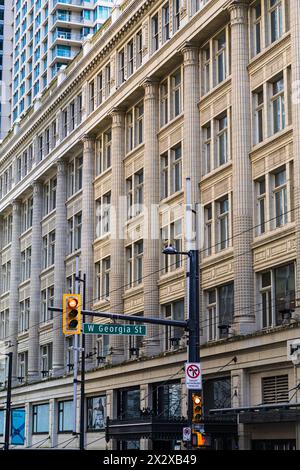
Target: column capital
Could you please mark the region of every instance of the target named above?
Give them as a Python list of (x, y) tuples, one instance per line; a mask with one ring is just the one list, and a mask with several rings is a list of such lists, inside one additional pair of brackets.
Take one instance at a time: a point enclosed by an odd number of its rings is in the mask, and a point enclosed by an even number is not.
[(33, 195), (36, 196), (34, 195), (39, 195), (40, 192), (41, 194), (42, 188), (42, 181), (38, 180), (34, 180), (31, 186), (32, 186), (33, 190)]
[(14, 199), (11, 204), (12, 206), (12, 208), (13, 212), (19, 210), (21, 206), (21, 200), (19, 199)]
[(125, 113), (125, 108), (123, 107), (115, 107), (110, 110), (109, 115), (111, 117), (113, 126), (120, 126), (122, 127), (124, 123)]
[(184, 65), (197, 65), (199, 61), (199, 47), (197, 44), (189, 42), (185, 42), (180, 48), (179, 50), (183, 56), (184, 60)]
[(247, 24), (248, 20), (248, 16), (247, 15), (249, 7), (249, 4), (244, 0), (233, 0), (227, 7), (230, 13), (230, 15), (231, 25), (242, 24)]
[(81, 142), (84, 144), (94, 143), (94, 142), (96, 139), (96, 135), (94, 134), (84, 134), (81, 139)]
[(157, 93), (158, 91), (159, 79), (154, 77), (147, 77), (141, 84), (145, 91), (145, 99), (150, 98), (157, 98), (158, 94)]
[(67, 165), (65, 160), (61, 159), (60, 159), (56, 162), (57, 172), (57, 176), (65, 174)]

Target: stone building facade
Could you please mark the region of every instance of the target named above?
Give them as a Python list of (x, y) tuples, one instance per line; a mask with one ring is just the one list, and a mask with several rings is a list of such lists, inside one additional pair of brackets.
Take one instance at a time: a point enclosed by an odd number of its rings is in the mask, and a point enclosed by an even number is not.
[[(62, 336), (61, 315), (49, 313), (47, 305), (61, 305), (62, 293), (74, 291), (76, 258), (80, 258), (80, 271), (87, 279), (86, 303), (89, 309), (182, 320), (187, 316), (185, 264), (184, 256), (167, 257), (160, 252), (169, 242), (181, 252), (185, 246), (185, 178), (192, 178), (192, 203), (198, 207), (201, 291), (200, 330), (206, 429), (212, 448), (300, 448), (300, 420), (297, 405), (300, 370), (288, 354), (300, 344), (299, 313), (299, 158), (300, 106), (298, 89), (300, 77), (300, 0), (264, 0), (252, 2), (233, 0), (183, 1), (133, 0), (121, 5), (122, 14), (106, 23), (19, 123), (13, 127), (1, 146), (0, 163), (1, 264), (0, 333), (4, 349), (13, 351), (13, 408), (25, 410), (25, 446), (34, 446), (45, 437), (44, 446), (59, 446), (72, 437), (72, 338)], [(86, 348), (86, 448), (125, 448), (173, 449), (181, 439), (179, 418), (186, 416), (186, 392), (182, 367), (186, 357), (186, 333), (179, 329), (151, 326), (144, 340), (128, 337), (87, 337)], [(147, 426), (141, 432), (142, 408), (152, 410)], [(106, 443), (103, 418), (110, 417), (110, 441)], [(0, 393), (0, 425), (4, 418), (5, 388)], [(156, 425), (160, 419), (167, 425), (166, 432), (159, 432)], [(74, 438), (68, 447), (79, 446)]]

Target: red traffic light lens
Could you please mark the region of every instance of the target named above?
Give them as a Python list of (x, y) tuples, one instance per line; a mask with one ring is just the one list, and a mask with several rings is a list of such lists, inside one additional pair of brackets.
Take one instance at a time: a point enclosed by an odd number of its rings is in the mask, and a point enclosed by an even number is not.
[(77, 307), (78, 303), (78, 300), (75, 298), (69, 298), (68, 300), (68, 304), (69, 308), (73, 308), (72, 309), (76, 307)]

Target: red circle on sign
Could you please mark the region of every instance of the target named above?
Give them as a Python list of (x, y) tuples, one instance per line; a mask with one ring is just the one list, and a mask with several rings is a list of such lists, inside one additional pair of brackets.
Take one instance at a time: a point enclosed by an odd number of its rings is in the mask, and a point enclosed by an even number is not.
[(188, 366), (186, 371), (189, 378), (194, 379), (198, 378), (200, 374), (200, 369), (197, 365), (193, 364)]

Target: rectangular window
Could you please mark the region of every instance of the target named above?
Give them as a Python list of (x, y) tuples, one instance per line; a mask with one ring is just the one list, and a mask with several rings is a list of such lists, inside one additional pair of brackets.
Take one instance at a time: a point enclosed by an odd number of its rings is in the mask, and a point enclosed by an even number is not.
[(98, 106), (102, 103), (103, 99), (103, 75), (102, 70), (97, 76), (97, 104)]
[(216, 77), (216, 84), (218, 84), (225, 80), (226, 76), (226, 36), (225, 31), (219, 35), (215, 40), (215, 57), (216, 71), (215, 69)]
[(213, 220), (212, 209), (212, 204), (208, 204), (210, 205), (205, 206), (204, 210), (205, 216), (205, 246), (206, 250), (205, 252), (206, 256), (210, 256), (212, 253), (212, 224)]
[[(182, 239), (183, 235), (182, 224), (182, 219), (178, 219), (168, 225), (163, 226), (161, 229), (161, 251), (167, 246), (171, 245), (175, 247), (177, 251), (182, 251), (182, 245), (183, 241)], [(172, 257), (161, 254), (161, 263), (163, 267), (163, 273), (169, 272), (179, 268), (182, 266), (182, 255), (178, 254)]]
[(227, 116), (222, 117), (216, 120), (217, 126), (217, 165), (215, 166), (220, 166), (228, 161), (228, 129)]
[(143, 282), (143, 241), (141, 240), (136, 242), (131, 245), (126, 247), (127, 271), (127, 289), (131, 288)]
[(95, 86), (94, 81), (93, 81), (89, 83), (89, 112), (90, 114), (93, 110), (94, 112), (95, 102)]
[(143, 168), (133, 175), (126, 179), (127, 206), (127, 215), (128, 219), (136, 216), (142, 212), (143, 208), (143, 200), (144, 196), (143, 195), (144, 177)]
[(153, 16), (151, 21), (152, 31), (152, 52), (154, 52), (158, 50), (159, 46), (159, 27), (158, 14), (157, 14)]
[(79, 212), (68, 220), (68, 252), (69, 254), (81, 248), (81, 232), (82, 220), (82, 216), (81, 212)]
[(261, 310), (262, 318), (261, 322), (262, 328), (270, 328), (270, 327), (283, 324), (285, 321), (290, 319), (292, 311), (295, 309), (295, 270), (294, 263), (292, 263), (287, 265), (281, 266), (261, 274), (260, 277), (259, 286), (261, 298)]
[(143, 47), (142, 34), (142, 30), (140, 30), (136, 35), (136, 68), (140, 67), (142, 65), (143, 53)]
[(228, 327), (232, 324), (234, 311), (234, 287), (233, 282), (229, 284), (225, 285), (218, 288), (218, 317), (219, 323), (218, 327), (220, 331), (220, 337), (226, 337), (228, 333)]
[(161, 126), (164, 126), (168, 121), (168, 82), (166, 79), (160, 86), (160, 122)]
[(144, 106), (143, 102), (141, 102), (135, 107), (134, 112), (135, 126), (134, 130), (135, 136), (135, 145), (139, 145), (143, 142), (144, 112)]
[(260, 291), (262, 307), (262, 328), (270, 328), (273, 324), (272, 302), (271, 279), (271, 272), (269, 271), (262, 274), (261, 277), (261, 286)]
[(265, 178), (262, 178), (262, 179), (256, 182), (257, 205), (257, 234), (260, 235), (264, 233), (265, 233), (266, 227), (266, 183)]
[(179, 30), (180, 26), (180, 0), (173, 0), (173, 31), (175, 32)]
[(207, 296), (207, 321), (208, 337), (208, 341), (213, 341), (218, 339), (218, 323), (217, 310), (216, 295), (216, 291), (214, 288), (212, 291), (208, 291)]
[(271, 43), (277, 40), (282, 36), (283, 32), (283, 27), (282, 8), (282, 4), (281, 0), (268, 0), (269, 19), (270, 23), (270, 37)]
[(218, 251), (225, 249), (229, 247), (229, 202), (228, 197), (227, 197), (219, 201), (218, 202)]
[(210, 45), (209, 43), (203, 50), (202, 53), (202, 61), (203, 67), (202, 65), (203, 73), (202, 75), (203, 79), (203, 90), (204, 94), (208, 92), (209, 91), (211, 87), (210, 80), (211, 62)]
[(19, 355), (18, 356), (18, 379), (21, 383), (25, 380), (27, 379), (28, 373), (28, 351), (17, 354)]
[(94, 431), (103, 430), (106, 425), (106, 415), (107, 417), (106, 408), (106, 395), (100, 395), (102, 396), (90, 397), (87, 398), (87, 431)]
[[(181, 328), (171, 326), (167, 326), (165, 329), (165, 350), (169, 350), (176, 349), (180, 346), (180, 341), (184, 333), (183, 329)], [(179, 300), (163, 306), (164, 315), (165, 319), (170, 320), (184, 321), (184, 300)]]
[(9, 334), (9, 309), (3, 310), (5, 311), (0, 312), (0, 339), (3, 340), (7, 338)]
[(110, 96), (111, 86), (111, 67), (109, 63), (105, 68), (105, 96), (106, 98)]
[(105, 300), (109, 299), (110, 287), (111, 258), (108, 257), (101, 260), (100, 262), (96, 263), (96, 298), (99, 300)]
[(73, 427), (73, 401), (69, 400), (70, 401), (62, 401), (58, 402), (58, 432), (68, 432), (72, 431)]
[(273, 175), (274, 183), (274, 187), (273, 191), (274, 199), (274, 205), (276, 221), (276, 228), (285, 225), (288, 221), (288, 214), (287, 191), (287, 185), (286, 170), (284, 169)]
[(33, 434), (44, 433), (49, 433), (49, 404), (48, 403), (46, 404), (33, 405)]
[(70, 131), (74, 130), (75, 128), (75, 102), (73, 102), (75, 101), (71, 102), (70, 107)]
[(129, 77), (133, 74), (134, 68), (134, 64), (133, 60), (134, 56), (134, 43), (132, 38), (127, 45), (127, 77)]
[(110, 221), (111, 199), (111, 192), (108, 192), (99, 198), (96, 202), (96, 237), (98, 238), (110, 232)]
[(254, 94), (255, 110), (254, 115), (255, 123), (254, 128), (255, 126), (255, 133), (254, 140), (256, 144), (262, 142), (264, 138), (264, 97), (263, 90), (261, 90)]
[(160, 416), (164, 419), (171, 420), (175, 420), (180, 418), (182, 414), (181, 408), (182, 396), (181, 385), (178, 381), (174, 383), (162, 384), (156, 384), (153, 388), (153, 410), (156, 416)]
[(124, 83), (125, 79), (125, 53), (124, 49), (121, 51), (120, 51), (118, 56), (119, 60), (119, 84), (120, 84)]
[(284, 87), (284, 82), (283, 77), (272, 83), (272, 96), (271, 101), (273, 120), (273, 132), (274, 134), (281, 130), (285, 128), (286, 121), (285, 116), (285, 110)]
[(262, 17), (261, 6), (261, 2), (259, 1), (253, 8), (253, 39), (254, 43), (253, 45), (254, 55), (258, 55), (261, 51), (261, 47), (262, 25)]
[(177, 116), (181, 113), (181, 69), (178, 69), (171, 77), (171, 119)]
[(52, 345), (50, 342), (49, 344), (43, 345), (41, 346), (40, 351), (41, 372), (42, 377), (44, 378), (49, 376), (49, 372), (52, 368)]
[(163, 43), (170, 39), (170, 12), (169, 3), (167, 3), (163, 6), (162, 11), (162, 39)]
[(182, 150), (181, 143), (175, 147), (171, 149), (171, 156), (173, 168), (172, 167), (173, 192), (181, 191), (182, 187)]
[(209, 124), (203, 128), (204, 148), (204, 174), (208, 173), (212, 170), (213, 166), (212, 161), (212, 152), (211, 131), (211, 125)]
[(123, 420), (130, 420), (140, 418), (140, 407), (141, 409), (140, 400), (140, 391), (139, 387), (134, 389), (120, 390), (118, 392), (118, 404), (117, 409), (118, 419)]
[(28, 331), (29, 327), (29, 323), (30, 305), (30, 299), (26, 299), (25, 301), (20, 302), (20, 313), (18, 325), (18, 332), (21, 333)]

